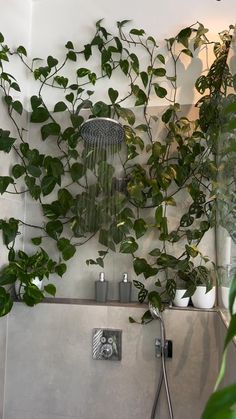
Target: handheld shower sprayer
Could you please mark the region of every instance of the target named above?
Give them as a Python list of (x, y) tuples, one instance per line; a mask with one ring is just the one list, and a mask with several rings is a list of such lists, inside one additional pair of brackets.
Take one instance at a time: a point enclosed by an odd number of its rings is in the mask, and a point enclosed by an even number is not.
[(158, 385), (156, 392), (152, 409), (151, 418), (151, 419), (155, 419), (157, 406), (160, 395), (162, 384), (164, 379), (164, 382), (166, 394), (170, 419), (173, 419), (173, 412), (170, 394), (167, 374), (166, 369), (166, 362), (165, 364), (166, 358), (165, 350), (166, 338), (165, 325), (163, 320), (162, 315), (159, 309), (150, 303), (149, 304), (149, 309), (151, 316), (152, 314), (153, 319), (157, 319), (160, 321), (161, 343), (161, 363), (162, 367)]

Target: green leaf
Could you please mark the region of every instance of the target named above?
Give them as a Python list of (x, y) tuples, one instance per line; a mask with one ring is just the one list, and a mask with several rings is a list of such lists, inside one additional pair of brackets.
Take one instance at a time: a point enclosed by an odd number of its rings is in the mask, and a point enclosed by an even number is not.
[(77, 76), (81, 78), (82, 77), (84, 77), (91, 73), (91, 71), (89, 69), (85, 68), (79, 68), (77, 71)]
[(162, 305), (161, 298), (158, 292), (156, 291), (152, 291), (150, 292), (149, 292), (148, 296), (148, 300), (151, 304), (154, 307), (159, 309), (160, 311), (162, 307)]
[(60, 125), (54, 122), (52, 122), (42, 126), (41, 129), (42, 140), (44, 141), (47, 137), (52, 135), (53, 136), (58, 136), (60, 133)]
[(193, 57), (193, 55), (190, 49), (183, 49), (182, 52), (183, 53), (191, 57)]
[(42, 237), (35, 237), (31, 239), (31, 240), (34, 245), (40, 245), (42, 241)]
[(138, 289), (143, 289), (144, 288), (144, 284), (139, 281), (135, 280), (133, 280), (133, 282), (134, 286)]
[(217, 391), (212, 394), (209, 399), (202, 415), (202, 419), (236, 419), (236, 412), (230, 409), (235, 405), (236, 383), (228, 386), (223, 389)]
[(177, 36), (177, 38), (178, 42), (182, 43), (187, 49), (188, 47), (188, 42), (190, 35), (191, 37), (192, 29), (189, 27), (182, 29)]
[(190, 245), (192, 246), (188, 245), (185, 245), (186, 250), (188, 255), (194, 258), (197, 256), (198, 256), (199, 252), (196, 246)]
[(54, 77), (54, 81), (60, 86), (64, 87), (65, 90), (67, 86), (69, 81), (68, 78), (67, 78), (63, 76), (58, 76), (58, 75)]
[(102, 66), (109, 61), (110, 61), (111, 55), (111, 53), (109, 49), (105, 49), (105, 47), (102, 51), (101, 57), (102, 65)]
[(92, 49), (90, 44), (88, 44), (84, 46), (84, 52), (83, 50), (84, 56), (86, 61), (89, 59), (92, 54)]
[(157, 77), (164, 77), (166, 74), (166, 70), (164, 68), (160, 67), (161, 68), (154, 68), (152, 69), (152, 73)]
[(167, 124), (170, 120), (172, 116), (174, 111), (172, 111), (174, 110), (170, 108), (166, 110), (162, 115), (162, 121)]
[(71, 207), (73, 203), (73, 198), (71, 194), (67, 189), (63, 188), (58, 191), (58, 199), (61, 213), (65, 216)]
[(119, 91), (112, 89), (114, 88), (109, 88), (108, 90), (108, 94), (110, 99), (112, 103), (115, 103), (117, 98), (118, 98), (119, 93), (117, 92)]
[(68, 41), (65, 46), (67, 49), (74, 49), (74, 46), (72, 42), (70, 41)]
[(67, 268), (66, 264), (64, 263), (62, 263), (58, 265), (55, 267), (55, 271), (61, 278), (65, 272), (66, 272)]
[(55, 67), (58, 63), (58, 60), (55, 58), (51, 56), (48, 56), (47, 59), (47, 63), (50, 68), (51, 68)]
[(66, 95), (65, 97), (68, 102), (73, 103), (74, 99), (74, 94), (72, 91), (71, 93)]
[(138, 294), (138, 301), (141, 303), (143, 303), (148, 293), (148, 290), (144, 288), (140, 290)]
[(120, 248), (120, 252), (123, 253), (128, 253), (132, 254), (137, 251), (138, 247), (138, 245), (133, 237), (130, 236), (130, 237), (125, 238), (121, 243)]
[(63, 230), (63, 226), (61, 222), (58, 220), (54, 220), (56, 221), (49, 221), (46, 225), (46, 231), (50, 237), (55, 238), (53, 239), (57, 240), (61, 234)]
[(176, 281), (173, 279), (168, 279), (166, 285), (166, 290), (168, 294), (172, 301), (174, 299), (176, 291)]
[(158, 97), (163, 98), (167, 95), (167, 90), (159, 85), (160, 84), (154, 83), (153, 84), (155, 92)]
[(147, 87), (148, 83), (148, 74), (146, 72), (142, 71), (141, 73), (140, 71), (140, 76), (142, 80), (144, 87)]
[(146, 32), (142, 29), (131, 29), (129, 33), (132, 35), (141, 36), (143, 36), (145, 33)]
[(2, 221), (1, 227), (3, 235), (3, 241), (6, 246), (7, 246), (12, 242), (14, 241), (17, 235), (18, 231), (19, 220), (13, 219), (15, 218), (10, 218), (8, 222), (4, 221)]
[(40, 168), (38, 166), (32, 165), (28, 165), (27, 168), (28, 173), (32, 176), (35, 177), (40, 177), (41, 173), (42, 173)]
[(74, 182), (76, 182), (82, 177), (83, 177), (86, 171), (86, 169), (84, 165), (76, 162), (71, 166), (70, 171), (71, 177)]
[(11, 89), (12, 88), (15, 90), (20, 92), (21, 90), (19, 86), (16, 82), (12, 82), (14, 83), (11, 83), (10, 87), (11, 85)]
[(9, 184), (13, 184), (14, 182), (13, 178), (12, 178), (8, 176), (0, 176), (0, 194), (3, 194), (7, 189), (9, 185)]
[(133, 262), (133, 265), (136, 275), (139, 275), (143, 273), (145, 278), (147, 279), (148, 278), (155, 275), (158, 271), (158, 269), (156, 268), (152, 268), (147, 262), (144, 258), (135, 258)]
[(150, 253), (149, 251), (149, 255), (156, 257), (154, 256), (160, 256), (161, 252), (159, 248), (157, 248), (153, 249)]
[(14, 283), (17, 279), (17, 274), (7, 266), (5, 269), (3, 269), (0, 275), (0, 286), (9, 285)]
[(75, 52), (71, 50), (67, 53), (67, 58), (72, 61), (76, 62), (77, 58), (77, 56)]
[(62, 256), (64, 260), (68, 260), (72, 258), (76, 251), (76, 247), (75, 246), (71, 244), (69, 240), (65, 238), (62, 238), (58, 240), (57, 245), (58, 249), (62, 252)]
[(56, 288), (54, 284), (49, 284), (45, 286), (44, 287), (44, 291), (45, 291), (49, 294), (53, 296), (55, 296), (56, 292)]
[(97, 102), (96, 102), (92, 108), (92, 114), (98, 117), (110, 117), (111, 111), (110, 106), (105, 103), (101, 101)]
[(159, 207), (158, 206), (155, 212), (155, 225), (160, 228), (163, 217), (163, 208), (161, 204)]
[(124, 59), (126, 60), (120, 60), (119, 64), (120, 64), (121, 69), (125, 75), (127, 75), (129, 71), (129, 64), (128, 60)]
[(57, 102), (54, 108), (54, 112), (62, 112), (66, 110), (67, 108), (67, 106), (64, 102), (60, 101), (61, 102)]
[(17, 164), (12, 167), (12, 173), (13, 177), (17, 179), (18, 178), (22, 176), (25, 172), (25, 167), (19, 164)]
[(37, 123), (41, 123), (47, 121), (50, 115), (49, 114), (48, 110), (43, 107), (39, 107), (35, 109), (34, 109), (31, 115), (30, 120), (32, 122)]
[(163, 64), (165, 64), (165, 58), (162, 54), (158, 54), (157, 57), (158, 60)]
[(10, 312), (13, 305), (13, 302), (11, 297), (9, 293), (7, 293), (5, 289), (2, 287), (0, 287), (0, 317), (4, 316)]
[(41, 97), (39, 97), (35, 95), (33, 96), (32, 96), (30, 100), (31, 102), (31, 106), (32, 110), (34, 110), (38, 108), (42, 103), (42, 101)]
[(133, 111), (127, 108), (116, 107), (116, 110), (118, 114), (121, 118), (125, 120), (131, 125), (133, 125), (135, 122), (135, 115)]
[(236, 296), (236, 276), (235, 274), (231, 284), (229, 294), (229, 310), (232, 317), (233, 314), (233, 307)]
[(44, 176), (41, 183), (41, 187), (43, 195), (44, 196), (45, 196), (51, 193), (53, 190), (57, 182), (57, 179), (54, 177), (49, 175), (45, 175), (47, 176)]
[(27, 56), (27, 54), (26, 50), (24, 46), (20, 46), (17, 48), (17, 52), (20, 54), (24, 54), (22, 55)]
[[(25, 289), (26, 295), (26, 299), (28, 295), (32, 300), (33, 298), (33, 303), (36, 304), (42, 301), (44, 297), (43, 293), (40, 290), (36, 285), (32, 284), (31, 284)], [(24, 300), (24, 297), (23, 298)]]
[(143, 236), (147, 230), (147, 225), (143, 218), (142, 220), (140, 217), (140, 219), (136, 219), (133, 226), (136, 236), (137, 239)]
[(13, 145), (16, 140), (17, 139), (9, 137), (9, 132), (7, 131), (0, 130), (0, 151), (5, 151), (3, 152), (9, 153), (10, 152)]
[(136, 74), (138, 75), (139, 73), (139, 60), (137, 56), (138, 55), (136, 55), (133, 53), (130, 54), (130, 59), (132, 60), (131, 65), (131, 66)]

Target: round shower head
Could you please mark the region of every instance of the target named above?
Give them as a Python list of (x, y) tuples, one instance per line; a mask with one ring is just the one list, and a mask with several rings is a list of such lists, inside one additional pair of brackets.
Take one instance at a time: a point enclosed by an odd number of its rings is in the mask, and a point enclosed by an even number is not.
[(121, 144), (124, 140), (124, 129), (122, 125), (118, 121), (108, 118), (98, 117), (100, 118), (93, 118), (89, 119), (82, 124), (80, 130), (80, 134), (84, 141), (91, 147), (105, 147), (105, 146)]
[(150, 303), (149, 304), (149, 310), (154, 320), (155, 319), (161, 319), (161, 314), (158, 308), (154, 306)]

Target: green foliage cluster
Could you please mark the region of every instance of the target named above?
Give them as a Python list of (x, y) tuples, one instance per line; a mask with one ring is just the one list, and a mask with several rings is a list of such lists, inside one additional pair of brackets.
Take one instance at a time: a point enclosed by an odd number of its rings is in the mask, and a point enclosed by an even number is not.
[[(227, 99), (227, 87), (235, 88), (235, 81), (227, 65), (227, 59), (233, 27), (221, 34), (214, 46), (215, 59), (211, 66), (196, 82), (196, 88), (202, 97), (197, 104), (199, 108), (199, 118), (193, 121), (182, 115), (182, 108), (176, 101), (179, 84), (178, 77), (178, 64), (183, 59), (191, 60), (198, 56), (200, 49), (212, 47), (206, 35), (208, 30), (201, 24), (197, 23), (180, 31), (175, 37), (167, 39), (165, 47), (159, 47), (153, 36), (147, 36), (143, 29), (125, 30), (128, 21), (117, 22), (117, 34), (108, 33), (101, 20), (96, 23), (95, 37), (78, 51), (70, 40), (66, 43), (64, 57), (60, 60), (51, 55), (45, 60), (36, 58), (29, 62), (26, 49), (22, 46), (13, 51), (4, 43), (4, 36), (0, 36), (0, 86), (7, 112), (17, 134), (16, 138), (8, 131), (0, 129), (0, 151), (7, 153), (14, 152), (19, 160), (5, 176), (0, 176), (0, 193), (27, 193), (41, 206), (44, 219), (42, 226), (30, 225), (19, 219), (0, 220), (3, 240), (9, 252), (9, 265), (2, 270), (0, 278), (1, 294), (0, 315), (4, 315), (11, 309), (12, 303), (11, 293), (5, 290), (5, 285), (12, 285), (18, 278), (23, 284), (23, 300), (30, 305), (37, 304), (44, 296), (44, 292), (55, 295), (55, 288), (50, 284), (44, 287), (44, 291), (36, 291), (32, 280), (36, 276), (41, 279), (53, 273), (62, 276), (66, 271), (66, 264), (75, 254), (78, 247), (96, 236), (101, 247), (96, 258), (87, 260), (88, 265), (104, 266), (104, 260), (108, 253), (118, 251), (131, 257), (135, 274), (147, 280), (155, 278), (155, 289), (148, 290), (148, 281), (135, 280), (134, 284), (139, 291), (138, 298), (140, 302), (147, 300), (161, 308), (163, 300), (174, 298), (177, 278), (186, 281), (187, 295), (192, 295), (199, 283), (211, 287), (207, 265), (208, 258), (199, 251), (198, 246), (207, 231), (215, 225), (217, 177), (218, 168), (216, 158), (221, 120), (220, 115), (223, 101)], [(85, 145), (80, 134), (80, 127), (86, 118), (109, 117), (120, 121), (125, 128), (125, 145), (114, 148), (91, 148)], [(28, 71), (38, 87), (38, 92), (30, 98), (31, 109), (30, 123), (38, 128), (39, 138), (37, 147), (33, 148), (23, 124), (23, 103), (14, 99), (14, 93), (21, 90), (14, 76), (6, 71), (13, 56), (17, 56)], [(31, 239), (36, 249), (34, 256), (15, 250), (15, 241), (22, 225), (38, 229), (39, 234)], [(143, 255), (139, 242), (153, 231), (159, 245), (150, 243), (149, 254)], [(119, 155), (124, 175), (122, 186), (110, 159), (111, 154)], [(100, 80), (106, 80), (108, 87), (101, 100), (92, 100)], [(150, 114), (149, 109), (152, 101), (157, 100), (166, 106), (160, 116)], [(58, 254), (57, 261), (53, 261), (45, 250), (44, 243), (50, 238)], [(61, 96), (51, 111), (47, 100), (49, 89), (56, 90)], [(169, 207), (176, 207), (177, 227), (171, 230), (168, 218)], [(122, 77), (128, 88), (123, 96), (116, 88), (116, 81)], [(179, 209), (179, 196), (186, 196), (187, 205), (183, 214)], [(162, 123), (164, 136), (156, 134), (156, 127)], [(48, 154), (42, 152), (41, 142), (48, 142)], [(179, 254), (173, 251), (181, 244), (184, 250)], [(57, 147), (57, 152), (51, 155), (50, 146)], [(65, 128), (62, 116), (69, 122)], [(42, 257), (42, 265), (37, 262)], [(76, 70), (71, 72), (72, 64)]]

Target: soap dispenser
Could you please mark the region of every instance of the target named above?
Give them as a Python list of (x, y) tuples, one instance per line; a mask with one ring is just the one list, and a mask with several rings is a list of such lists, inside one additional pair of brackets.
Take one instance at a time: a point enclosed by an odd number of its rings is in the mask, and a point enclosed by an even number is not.
[(99, 281), (98, 279), (95, 283), (95, 298), (97, 302), (99, 302), (103, 303), (107, 301), (108, 285), (108, 281), (105, 280), (105, 273), (103, 272), (102, 271), (99, 275)]
[(128, 282), (128, 274), (124, 272), (122, 281), (119, 284), (119, 288), (120, 302), (123, 303), (129, 303), (131, 299), (131, 288), (132, 284), (129, 280)]

